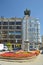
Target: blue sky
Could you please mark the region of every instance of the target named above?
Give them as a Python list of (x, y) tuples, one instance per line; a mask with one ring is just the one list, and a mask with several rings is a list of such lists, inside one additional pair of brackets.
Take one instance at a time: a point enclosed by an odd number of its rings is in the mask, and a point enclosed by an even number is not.
[(24, 15), (24, 11), (26, 8), (31, 10), (31, 16), (34, 17), (39, 18), (40, 22), (40, 27), (41, 31), (40, 29), (40, 34), (43, 35), (43, 0), (0, 0), (0, 17), (3, 16), (7, 18), (14, 17), (19, 17), (17, 18), (21, 17), (21, 19)]

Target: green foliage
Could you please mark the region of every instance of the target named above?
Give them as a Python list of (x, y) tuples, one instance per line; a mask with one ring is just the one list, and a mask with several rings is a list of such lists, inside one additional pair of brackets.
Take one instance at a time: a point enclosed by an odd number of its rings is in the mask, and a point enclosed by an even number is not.
[(11, 51), (12, 49), (12, 43), (9, 42), (5, 45), (9, 48), (7, 49)]

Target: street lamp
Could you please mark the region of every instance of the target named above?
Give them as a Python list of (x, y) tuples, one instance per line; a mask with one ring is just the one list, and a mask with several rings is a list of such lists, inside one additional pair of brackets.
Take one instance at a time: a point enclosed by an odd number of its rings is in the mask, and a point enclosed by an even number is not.
[(16, 42), (17, 44), (17, 40), (16, 38)]

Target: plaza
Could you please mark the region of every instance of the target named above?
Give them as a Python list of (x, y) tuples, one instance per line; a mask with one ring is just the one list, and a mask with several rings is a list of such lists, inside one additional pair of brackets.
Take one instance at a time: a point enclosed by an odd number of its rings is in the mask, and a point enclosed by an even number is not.
[[(9, 43), (13, 44), (12, 45), (12, 50), (16, 49), (15, 48), (19, 49), (17, 48), (21, 49), (26, 50), (24, 49), (28, 50), (37, 49), (40, 42), (40, 23), (38, 18), (35, 18), (30, 16), (31, 12), (30, 10), (26, 9), (24, 12), (24, 17), (20, 18), (15, 18), (17, 17), (13, 18), (7, 18), (1, 17), (0, 20), (0, 43), (3, 43), (5, 46)], [(26, 49), (25, 45), (26, 45), (28, 45), (28, 49)], [(29, 44), (26, 43), (26, 44), (24, 43), (27, 41)]]
[[(19, 62), (21, 61), (18, 62), (17, 60), (11, 61), (13, 62), (6, 60), (0, 59), (0, 65), (27, 65), (25, 64), (30, 65), (43, 65), (43, 54), (39, 54), (39, 56), (37, 56), (37, 57), (33, 59), (25, 60), (25, 62)], [(22, 61), (24, 61), (23, 59)]]

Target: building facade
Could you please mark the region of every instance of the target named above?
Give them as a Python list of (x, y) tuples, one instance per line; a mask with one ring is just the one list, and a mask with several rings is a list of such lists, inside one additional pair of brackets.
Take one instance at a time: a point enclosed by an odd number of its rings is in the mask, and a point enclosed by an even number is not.
[(17, 44), (17, 43), (21, 44), (22, 42), (22, 29), (21, 31), (22, 27), (22, 24), (21, 26), (22, 22), (22, 19), (20, 18), (5, 18), (1, 17), (0, 20), (0, 43), (2, 43), (7, 44), (5, 43), (9, 42), (13, 44)]
[(42, 46), (43, 48), (43, 34), (41, 37)]
[[(40, 41), (40, 23), (38, 18), (34, 18), (30, 17), (30, 10), (26, 10), (24, 13), (25, 15), (23, 19), (22, 26), (22, 44), (25, 45), (25, 41), (29, 41), (30, 45), (29, 43), (29, 46), (31, 50), (33, 47), (33, 49), (37, 47), (37, 46)], [(23, 46), (23, 48), (24, 48), (24, 47)]]
[(38, 43), (39, 41), (40, 43), (40, 23), (38, 18), (34, 18), (30, 17), (30, 9), (29, 11), (27, 10), (25, 11), (24, 12), (25, 16), (22, 18), (15, 18), (17, 17), (13, 18), (7, 18), (1, 17), (0, 20), (0, 43), (2, 43), (6, 44), (8, 42), (12, 43), (13, 47), (15, 47), (15, 44), (20, 44), (20, 48), (22, 46), (24, 49), (25, 42), (23, 41), (29, 41), (30, 45), (29, 43), (29, 48), (32, 49), (32, 48), (36, 48), (36, 47)]

